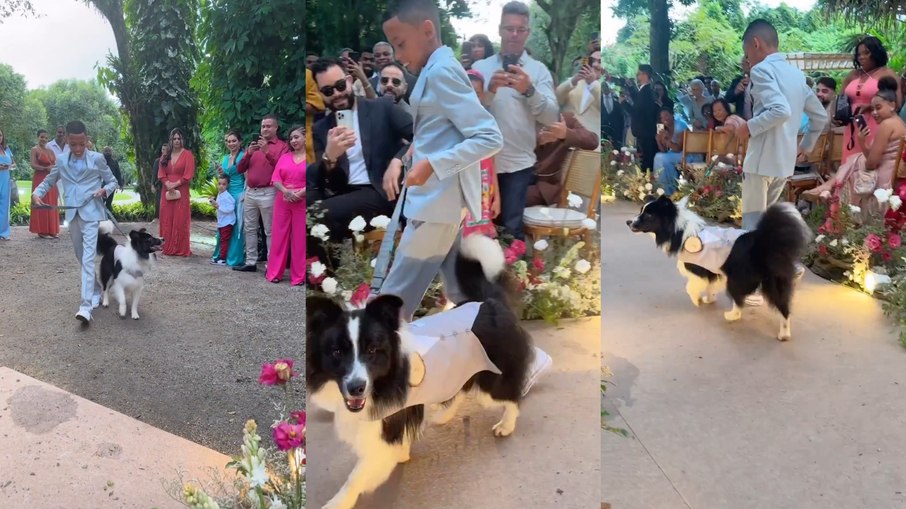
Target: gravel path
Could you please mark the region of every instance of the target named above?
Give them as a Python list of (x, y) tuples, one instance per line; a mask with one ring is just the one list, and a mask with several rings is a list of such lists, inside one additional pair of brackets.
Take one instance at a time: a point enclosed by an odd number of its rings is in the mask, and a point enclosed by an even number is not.
[[(39, 240), (24, 227), (14, 227), (11, 242), (0, 242), (0, 364), (54, 385), (152, 425), (227, 454), (238, 454), (244, 420), (255, 417), (261, 427), (267, 427), (278, 417), (273, 403), (282, 399), (280, 391), (257, 384), (261, 364), (285, 357), (295, 358), (297, 369), (304, 373), (304, 289), (286, 284), (266, 283), (262, 273), (240, 273), (210, 264), (213, 224), (193, 223), (193, 257), (186, 259), (161, 257), (146, 281), (137, 321), (120, 319), (113, 309), (96, 309), (91, 326), (82, 330), (73, 316), (78, 307), (79, 281), (78, 268), (66, 228), (57, 240)], [(299, 379), (293, 396), (298, 405), (304, 406), (303, 380)], [(144, 226), (156, 234), (158, 225), (122, 224), (124, 231)]]

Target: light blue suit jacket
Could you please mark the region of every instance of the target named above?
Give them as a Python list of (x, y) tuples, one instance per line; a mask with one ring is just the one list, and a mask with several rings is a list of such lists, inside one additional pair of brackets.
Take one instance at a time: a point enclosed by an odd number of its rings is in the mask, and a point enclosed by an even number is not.
[(770, 54), (750, 71), (753, 117), (748, 123), (750, 138), (743, 166), (744, 172), (770, 177), (789, 177), (793, 175), (797, 154), (797, 136), (802, 125), (803, 111), (808, 117), (808, 131), (803, 137), (801, 148), (807, 152), (813, 149), (828, 120), (827, 111), (806, 83), (804, 74), (788, 62), (782, 53)]
[(462, 210), (465, 206), (473, 217), (481, 217), (481, 180), (480, 161), (494, 156), (503, 146), (502, 135), (494, 118), (481, 104), (464, 70), (450, 48), (444, 46), (433, 52), (419, 76), (410, 98), (414, 124), (413, 164), (426, 158), (435, 170), (424, 185), (407, 188), (404, 215), (409, 218), (432, 223), (456, 224), (462, 221)]
[(70, 165), (71, 152), (67, 151), (58, 156), (55, 166), (41, 184), (34, 190), (33, 195), (42, 199), (58, 180), (63, 181), (65, 202), (65, 206), (80, 207), (65, 210), (65, 219), (71, 222), (77, 213), (84, 221), (101, 221), (107, 219), (103, 198), (91, 199), (93, 194), (103, 187), (109, 196), (117, 189), (118, 183), (108, 166), (102, 153), (85, 150), (87, 166), (83, 171), (73, 169)]

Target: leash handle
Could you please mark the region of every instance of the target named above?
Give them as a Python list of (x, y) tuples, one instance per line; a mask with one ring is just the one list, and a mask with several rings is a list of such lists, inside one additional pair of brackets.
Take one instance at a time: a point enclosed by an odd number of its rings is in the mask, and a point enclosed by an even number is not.
[[(406, 170), (403, 173), (403, 184), (392, 216), (384, 235), (375, 265), (371, 285), (371, 292), (375, 295), (379, 293), (386, 277), (391, 258), (395, 250), (395, 239), (396, 233), (399, 227), (405, 202), (407, 190), (405, 183), (405, 178)], [(405, 165), (403, 169), (408, 170), (408, 165)]]

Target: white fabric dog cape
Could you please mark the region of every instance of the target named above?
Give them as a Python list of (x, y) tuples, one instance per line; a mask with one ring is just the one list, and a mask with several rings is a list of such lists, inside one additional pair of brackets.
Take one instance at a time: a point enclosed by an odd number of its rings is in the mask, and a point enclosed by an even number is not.
[[(405, 407), (423, 404), (441, 403), (450, 400), (461, 390), (463, 385), (477, 373), (487, 370), (500, 375), (500, 370), (488, 357), (486, 352), (477, 337), (471, 330), (481, 304), (472, 302), (448, 311), (425, 317), (408, 324), (403, 335), (404, 347), (410, 354), (417, 353), (424, 365), (424, 376), (412, 381)], [(418, 371), (417, 360), (410, 355), (413, 373)]]
[(723, 274), (721, 268), (728, 257), (736, 240), (747, 231), (746, 230), (713, 226), (706, 226), (699, 231), (697, 236), (687, 239), (678, 255), (679, 261), (700, 266), (716, 274)]

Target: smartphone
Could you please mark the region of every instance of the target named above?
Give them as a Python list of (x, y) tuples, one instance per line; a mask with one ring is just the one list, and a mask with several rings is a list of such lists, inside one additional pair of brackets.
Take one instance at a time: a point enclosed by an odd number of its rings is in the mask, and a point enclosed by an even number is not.
[(348, 54), (348, 58), (353, 61), (357, 63), (360, 61), (361, 54), (359, 52), (355, 51), (350, 51)]
[(864, 117), (865, 116), (861, 114), (854, 117), (853, 116), (853, 120), (856, 125), (860, 130), (865, 127), (867, 123)]
[(658, 123), (657, 126), (657, 133), (658, 133), (662, 132), (665, 128), (665, 125), (661, 123)]
[(260, 134), (253, 134), (251, 139), (253, 143), (257, 143), (260, 139), (261, 138)]
[(503, 70), (509, 72), (509, 65), (518, 65), (519, 59), (519, 55), (503, 55)]
[(588, 57), (584, 57), (583, 59), (582, 57), (582, 66), (588, 66), (589, 64), (589, 59)]
[(351, 110), (340, 110), (336, 112), (336, 122), (338, 127), (342, 126), (354, 130), (353, 119), (353, 115)]

